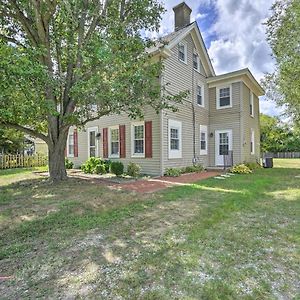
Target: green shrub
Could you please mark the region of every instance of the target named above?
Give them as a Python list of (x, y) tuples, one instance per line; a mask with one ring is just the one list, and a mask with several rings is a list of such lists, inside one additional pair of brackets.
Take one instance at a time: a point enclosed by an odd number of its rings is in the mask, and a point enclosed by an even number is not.
[(81, 170), (85, 173), (94, 174), (92, 173), (101, 174), (106, 173), (105, 167), (99, 167), (105, 164), (101, 158), (91, 157), (81, 166)]
[(65, 158), (65, 165), (66, 169), (72, 169), (73, 167), (73, 162), (72, 162), (67, 158)]
[(124, 164), (122, 162), (118, 161), (113, 161), (112, 163), (111, 161), (110, 169), (112, 173), (118, 176), (122, 175), (124, 172)]
[(249, 169), (253, 171), (254, 170), (261, 168), (263, 167), (258, 163), (256, 162), (247, 162), (243, 164), (249, 168)]
[(240, 174), (248, 174), (252, 173), (252, 170), (244, 164), (240, 164), (240, 165), (233, 166), (230, 170), (231, 173)]
[(131, 162), (130, 161), (127, 167), (127, 171), (128, 175), (134, 177), (138, 177), (140, 174), (141, 168), (138, 164)]
[(109, 173), (110, 171), (111, 160), (104, 160), (103, 163), (105, 167), (106, 173)]
[(163, 175), (171, 177), (177, 177), (181, 175), (182, 174), (182, 170), (181, 169), (173, 168), (168, 168), (165, 170), (165, 174)]
[(204, 169), (202, 165), (198, 164), (197, 165), (189, 166), (186, 167), (182, 169), (182, 173), (187, 173), (202, 172)]

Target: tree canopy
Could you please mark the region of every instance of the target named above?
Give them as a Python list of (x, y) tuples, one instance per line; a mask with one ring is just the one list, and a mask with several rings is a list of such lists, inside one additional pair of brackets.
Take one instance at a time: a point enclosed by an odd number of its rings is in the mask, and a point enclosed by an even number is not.
[(300, 47), (300, 0), (277, 0), (272, 7), (272, 15), (266, 23), (267, 29), (267, 37), (273, 53), (276, 63), (276, 68), (275, 72), (271, 74), (267, 74), (263, 82), (267, 97), (275, 101), (280, 105), (285, 105), (287, 115), (292, 117), (295, 122), (300, 122)]
[(48, 144), (50, 177), (63, 180), (66, 176), (63, 154), (70, 125), (83, 126), (88, 122), (110, 114), (126, 113), (131, 117), (142, 117), (145, 106), (152, 106), (157, 112), (162, 108), (174, 108), (174, 101), (180, 101), (185, 95), (185, 91), (174, 96), (167, 93), (166, 86), (161, 86), (159, 78), (162, 70), (162, 65), (159, 60), (150, 59), (146, 49), (154, 43), (142, 36), (142, 30), (157, 31), (164, 8), (158, 0), (63, 0), (1, 0), (0, 9), (1, 16), (0, 29), (0, 124), (15, 128), (42, 139)]

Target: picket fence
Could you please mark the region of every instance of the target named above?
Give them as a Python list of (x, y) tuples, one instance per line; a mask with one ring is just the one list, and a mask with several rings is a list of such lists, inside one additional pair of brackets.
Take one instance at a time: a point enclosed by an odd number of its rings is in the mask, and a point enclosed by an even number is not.
[(0, 169), (20, 168), (25, 167), (33, 167), (46, 166), (48, 162), (47, 156), (39, 154), (33, 155), (25, 155), (21, 154), (13, 155), (1, 155), (0, 153)]
[(280, 152), (276, 153), (266, 152), (268, 153), (264, 153), (263, 156), (264, 157), (283, 158), (300, 158), (300, 152)]

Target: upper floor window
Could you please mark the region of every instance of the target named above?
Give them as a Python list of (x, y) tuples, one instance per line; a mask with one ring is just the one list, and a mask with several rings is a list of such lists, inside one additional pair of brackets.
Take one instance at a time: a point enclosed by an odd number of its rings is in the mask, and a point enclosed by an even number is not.
[(72, 133), (70, 133), (68, 137), (68, 144), (67, 151), (68, 157), (74, 157), (74, 134)]
[(232, 107), (231, 90), (231, 86), (227, 86), (223, 87), (217, 88), (217, 109)]
[(178, 56), (179, 60), (185, 63), (187, 63), (187, 45), (183, 43), (179, 43), (181, 44), (178, 44)]
[(250, 150), (251, 154), (255, 154), (255, 134), (253, 129), (251, 127), (251, 131), (250, 144)]
[(254, 96), (253, 92), (250, 92), (250, 114), (253, 118), (254, 116)]
[(197, 96), (196, 94), (197, 100), (197, 104), (200, 106), (204, 107), (204, 90), (203, 86), (199, 85), (197, 85)]
[(169, 127), (169, 158), (181, 158), (181, 157), (182, 149), (181, 151), (182, 143), (182, 123), (179, 121), (171, 120), (170, 119), (168, 123)]
[(114, 127), (110, 128), (110, 133), (109, 137), (110, 141), (109, 142), (110, 152), (110, 156), (113, 157), (118, 157), (119, 155), (119, 127)]
[(144, 122), (139, 122), (132, 124), (132, 155), (135, 156), (144, 156), (145, 135), (144, 132)]
[(200, 72), (200, 62), (199, 55), (197, 53), (193, 53), (193, 67), (196, 71)]
[(200, 125), (200, 155), (207, 155), (207, 126), (205, 125)]

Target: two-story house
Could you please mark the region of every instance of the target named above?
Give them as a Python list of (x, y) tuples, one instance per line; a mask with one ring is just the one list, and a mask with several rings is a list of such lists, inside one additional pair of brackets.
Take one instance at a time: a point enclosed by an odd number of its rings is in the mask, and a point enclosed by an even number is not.
[(191, 10), (184, 2), (173, 8), (175, 15), (175, 28), (174, 32), (164, 37), (164, 43), (150, 49), (151, 54), (162, 59), (164, 66), (164, 70), (161, 77), (162, 83), (167, 82), (169, 91), (175, 93), (187, 90), (191, 93), (183, 103), (178, 105), (178, 111), (163, 110), (157, 115), (153, 109), (147, 109), (144, 120), (133, 120), (124, 115), (114, 115), (102, 117), (98, 120), (86, 124), (85, 129), (80, 131), (75, 128), (70, 128), (66, 151), (68, 158), (74, 162), (75, 166), (79, 166), (92, 156), (121, 161), (126, 165), (130, 162), (134, 162), (140, 165), (144, 174), (163, 175), (166, 168), (190, 166), (194, 163), (200, 163), (205, 167), (221, 167), (225, 165), (259, 161), (260, 157), (259, 102), (259, 96), (263, 95), (264, 91), (248, 69), (244, 69), (216, 76), (202, 37), (196, 22), (190, 23)]

